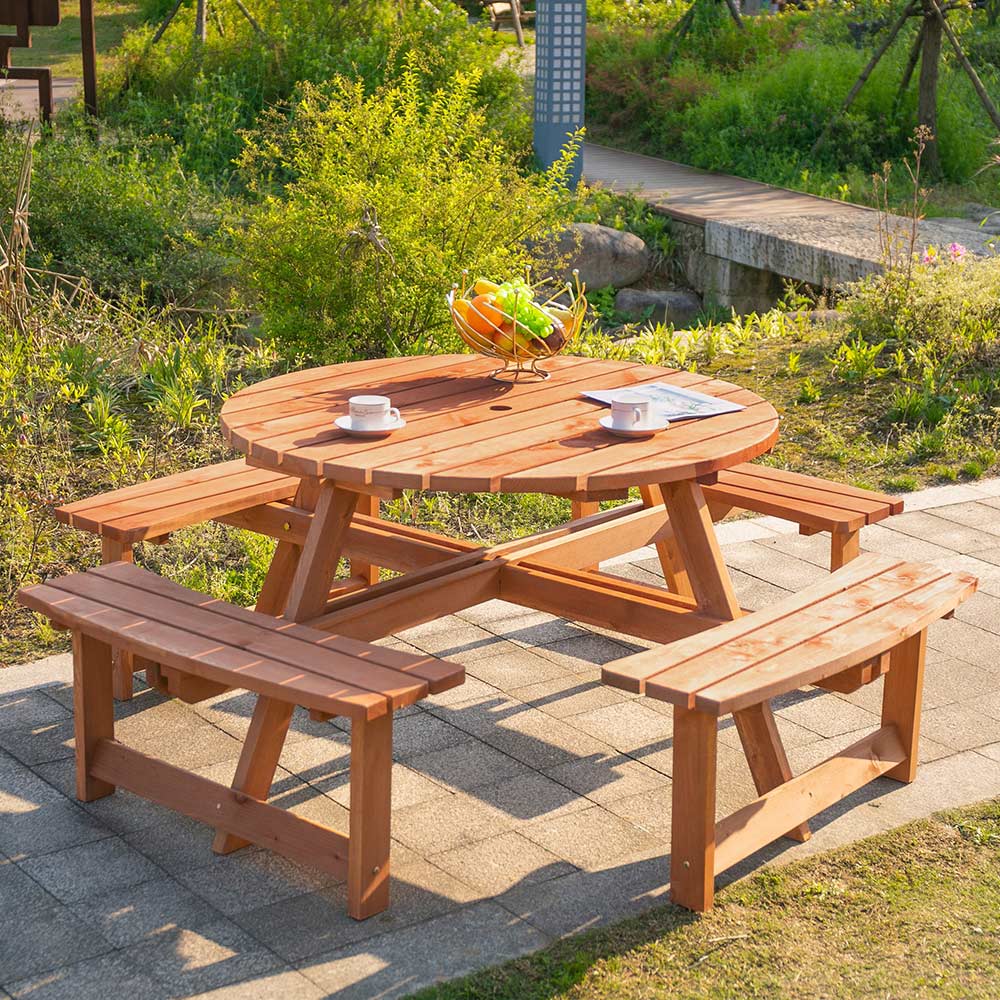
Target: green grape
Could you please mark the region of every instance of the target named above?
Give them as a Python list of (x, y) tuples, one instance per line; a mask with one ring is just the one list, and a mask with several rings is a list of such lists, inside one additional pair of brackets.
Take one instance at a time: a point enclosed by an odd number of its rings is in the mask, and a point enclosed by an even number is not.
[(531, 333), (535, 338), (544, 339), (551, 334), (553, 327), (552, 318), (533, 301), (533, 293), (529, 285), (522, 279), (516, 279), (501, 284), (496, 294), (496, 301), (503, 312), (514, 318), (519, 325)]

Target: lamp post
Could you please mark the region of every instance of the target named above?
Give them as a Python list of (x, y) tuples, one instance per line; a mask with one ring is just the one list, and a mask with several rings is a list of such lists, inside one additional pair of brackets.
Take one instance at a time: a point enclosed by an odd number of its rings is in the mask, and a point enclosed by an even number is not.
[[(543, 166), (548, 167), (559, 158), (570, 134), (581, 128), (584, 122), (586, 46), (586, 0), (538, 0), (536, 18), (536, 58), (534, 136), (535, 152)], [(582, 171), (582, 153), (574, 163), (571, 178), (573, 185), (579, 182)]]

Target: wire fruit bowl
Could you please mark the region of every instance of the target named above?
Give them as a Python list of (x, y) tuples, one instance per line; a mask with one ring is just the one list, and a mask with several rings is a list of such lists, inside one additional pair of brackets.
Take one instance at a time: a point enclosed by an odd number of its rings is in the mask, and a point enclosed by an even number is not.
[[(544, 380), (550, 376), (538, 363), (564, 351), (580, 330), (587, 307), (585, 288), (574, 270), (574, 281), (561, 286), (549, 297), (536, 302), (528, 271), (526, 281), (516, 283), (517, 289), (504, 295), (505, 308), (501, 308), (494, 295), (506, 288), (481, 279), (469, 284), (468, 272), (464, 270), (461, 285), (454, 285), (446, 298), (452, 320), (462, 340), (477, 353), (500, 360), (504, 364), (491, 373), (493, 380), (514, 382)], [(545, 336), (540, 336), (539, 329), (551, 331)], [(525, 323), (526, 318), (535, 325), (535, 329)]]

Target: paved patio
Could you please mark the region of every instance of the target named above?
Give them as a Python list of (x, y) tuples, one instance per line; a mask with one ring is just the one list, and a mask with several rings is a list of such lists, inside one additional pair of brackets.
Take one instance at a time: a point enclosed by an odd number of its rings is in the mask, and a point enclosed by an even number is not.
[[(166, 997), (401, 997), (425, 985), (535, 950), (554, 939), (664, 902), (670, 815), (671, 721), (669, 707), (599, 685), (599, 666), (639, 647), (629, 638), (493, 602), (399, 636), (392, 644), (444, 655), (467, 664), (467, 683), (397, 715), (394, 781), (393, 904), (388, 912), (359, 924), (346, 917), (342, 884), (255, 847), (221, 859), (210, 853), (210, 830), (124, 792), (84, 806), (73, 800), (70, 665), (64, 656), (0, 671), (0, 905), (5, 918), (0, 943), (0, 997), (102, 999), (111, 991), (138, 1000)], [(816, 835), (804, 846), (783, 842), (734, 873), (828, 849), (940, 809), (1000, 795), (1000, 480), (914, 493), (905, 514), (864, 530), (864, 548), (976, 573), (981, 591), (950, 620), (931, 628), (919, 780), (906, 788), (883, 778), (812, 822)], [(166, 700), (139, 685), (137, 698), (119, 710), (119, 739), (217, 779), (230, 778), (251, 711), (250, 697), (232, 693), (193, 707)], [(828, 537), (802, 538), (785, 522), (765, 518), (723, 525), (724, 550), (744, 606), (755, 608), (826, 573)], [(293, 725), (271, 801), (329, 824), (346, 821), (348, 737), (342, 725), (313, 723), (300, 712)], [(878, 724), (879, 684), (846, 696), (802, 689), (775, 706), (793, 769), (805, 769)], [(755, 797), (735, 731), (728, 719), (720, 733), (720, 812)], [(640, 579), (660, 579), (654, 552), (644, 550), (604, 568)]]

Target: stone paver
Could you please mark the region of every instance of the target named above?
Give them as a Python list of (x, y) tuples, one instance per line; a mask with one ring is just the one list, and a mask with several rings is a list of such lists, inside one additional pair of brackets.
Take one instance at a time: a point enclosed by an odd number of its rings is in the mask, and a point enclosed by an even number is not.
[[(0, 996), (83, 1000), (107, 996), (107, 983), (134, 999), (209, 995), (218, 1000), (401, 997), (427, 984), (532, 951), (560, 936), (618, 919), (666, 901), (671, 807), (672, 725), (671, 707), (600, 685), (600, 666), (646, 645), (610, 630), (586, 628), (496, 600), (392, 638), (387, 644), (453, 656), (467, 666), (467, 683), (399, 714), (394, 731), (393, 903), (388, 911), (360, 924), (346, 917), (344, 884), (256, 847), (222, 857), (211, 853), (212, 830), (124, 792), (86, 805), (74, 801), (70, 659), (62, 655), (0, 672), (0, 906), (10, 918), (0, 939)], [(940, 809), (1000, 794), (1000, 480), (924, 491), (907, 498), (908, 513), (864, 530), (864, 548), (981, 574), (982, 590), (950, 620), (930, 631), (919, 780), (905, 787), (883, 778), (817, 818), (808, 844), (777, 843), (725, 877), (828, 849)], [(137, 699), (119, 709), (121, 739), (221, 781), (232, 773), (254, 702), (237, 691), (191, 707), (165, 700), (139, 683)], [(748, 608), (762, 607), (828, 572), (828, 538), (799, 536), (795, 526), (771, 517), (727, 522), (718, 530), (740, 599)], [(344, 825), (349, 803), (349, 725), (317, 723), (297, 711), (270, 801), (323, 822)], [(846, 696), (806, 688), (775, 700), (776, 718), (794, 770), (806, 769), (877, 726), (881, 681)], [(755, 794), (734, 725), (724, 719), (719, 736), (719, 811), (734, 809)], [(662, 579), (654, 551), (645, 549), (605, 564), (611, 572), (655, 582)]]

